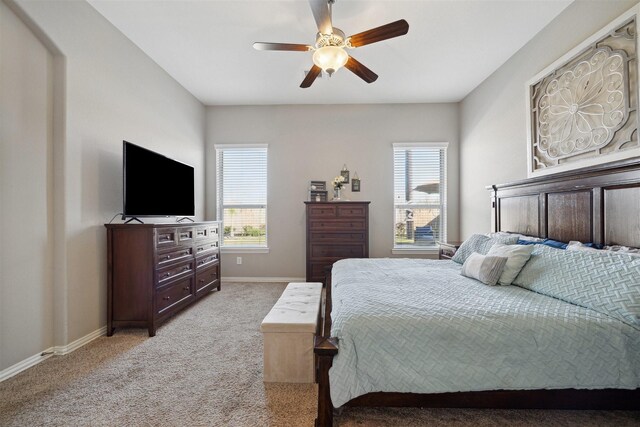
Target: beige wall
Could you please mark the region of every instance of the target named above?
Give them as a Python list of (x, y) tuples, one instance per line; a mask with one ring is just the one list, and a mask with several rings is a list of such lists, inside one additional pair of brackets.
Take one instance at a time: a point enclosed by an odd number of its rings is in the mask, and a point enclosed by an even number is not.
[[(266, 254), (222, 254), (222, 277), (305, 277), (305, 213), (304, 202), (307, 198), (307, 187), (310, 180), (331, 181), (346, 163), (351, 173), (357, 172), (362, 181), (362, 192), (350, 193), (350, 185), (344, 195), (351, 200), (370, 200), (370, 256), (375, 257), (391, 257), (393, 233), (393, 180), (392, 142), (446, 141), (450, 143), (448, 154), (448, 234), (454, 240), (458, 235), (458, 104), (396, 104), (391, 105), (357, 105), (313, 106), (307, 105), (207, 107), (207, 218), (215, 219), (215, 144), (244, 143), (268, 143), (268, 235), (270, 252)], [(243, 265), (236, 265), (236, 256), (243, 256)]]
[(0, 335), (0, 370), (53, 345), (53, 303), (52, 199), (53, 193), (52, 178), (53, 58), (47, 49), (6, 5), (0, 1), (0, 237)]
[[(64, 346), (104, 326), (106, 322), (106, 233), (103, 224), (122, 209), (122, 140), (126, 139), (193, 165), (196, 172), (196, 218), (204, 218), (204, 153), (205, 107), (117, 30), (85, 1), (29, 1), (12, 3), (31, 23), (32, 29), (49, 39), (64, 59), (65, 65), (62, 86), (54, 89), (62, 92), (63, 101), (57, 116), (65, 132), (60, 132), (62, 141), (46, 154), (38, 148), (35, 159), (38, 164), (53, 164), (54, 201), (42, 200), (52, 179), (36, 167), (38, 183), (32, 184), (38, 198), (24, 198), (9, 208), (2, 207), (2, 215), (19, 211), (43, 222), (42, 211), (53, 203), (55, 211), (52, 242), (50, 229), (37, 229), (40, 253), (28, 261), (37, 260), (41, 271), (47, 258), (42, 253), (43, 248), (54, 244), (54, 295), (44, 292), (38, 297), (47, 318), (53, 305), (53, 340), (51, 336), (52, 323), (32, 315), (34, 302), (21, 301), (12, 307), (13, 334), (0, 336), (3, 349), (11, 349), (11, 359), (1, 361), (0, 370), (34, 354), (34, 347), (24, 345), (24, 334), (47, 336), (38, 345)], [(16, 98), (28, 96), (27, 78), (41, 78), (45, 61), (41, 53), (33, 54), (34, 47), (26, 50), (12, 51), (26, 68), (35, 67), (23, 77), (25, 84)], [(24, 106), (14, 103), (5, 104), (3, 92), (3, 118), (6, 107), (10, 113), (35, 114), (40, 106)], [(41, 288), (49, 286), (43, 276), (28, 294), (39, 294)], [(5, 281), (3, 272), (2, 296), (10, 292), (15, 283)], [(17, 47), (29, 44), (32, 35), (21, 35)], [(20, 132), (28, 130), (27, 122), (22, 121)]]
[(475, 232), (487, 232), (490, 228), (490, 211), (489, 192), (484, 189), (486, 185), (503, 183), (527, 178), (526, 153), (526, 111), (525, 84), (529, 79), (635, 4), (636, 0), (603, 0), (577, 0), (566, 9), (544, 29), (464, 99), (461, 105), (460, 145), (461, 211), (461, 234), (464, 239)]

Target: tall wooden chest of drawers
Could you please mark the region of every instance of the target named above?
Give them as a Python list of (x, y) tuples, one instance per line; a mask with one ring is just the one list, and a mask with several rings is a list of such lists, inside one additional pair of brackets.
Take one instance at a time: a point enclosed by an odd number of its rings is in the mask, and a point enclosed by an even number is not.
[(325, 282), (325, 268), (338, 260), (348, 258), (367, 258), (369, 254), (368, 217), (368, 209), (370, 202), (305, 202), (306, 206), (306, 278), (308, 282)]
[(154, 336), (158, 326), (174, 314), (202, 297), (214, 289), (220, 290), (220, 259), (221, 227), (219, 221), (184, 224), (106, 224), (108, 247), (107, 335), (111, 336), (116, 327), (130, 326), (148, 328), (149, 336)]

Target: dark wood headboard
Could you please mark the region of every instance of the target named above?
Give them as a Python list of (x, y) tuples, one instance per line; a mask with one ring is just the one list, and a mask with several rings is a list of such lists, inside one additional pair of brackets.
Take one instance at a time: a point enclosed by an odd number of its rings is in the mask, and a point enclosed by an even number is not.
[(505, 231), (552, 239), (566, 242), (573, 240), (610, 245), (619, 245), (640, 247), (640, 158), (621, 166), (593, 168), (576, 172), (559, 174), (486, 187), (492, 191), (492, 231)]

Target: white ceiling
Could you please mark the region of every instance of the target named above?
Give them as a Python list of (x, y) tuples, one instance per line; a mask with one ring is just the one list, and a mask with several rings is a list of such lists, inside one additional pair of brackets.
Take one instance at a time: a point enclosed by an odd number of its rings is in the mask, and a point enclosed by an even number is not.
[(377, 82), (367, 84), (346, 69), (340, 69), (330, 80), (325, 76), (307, 89), (298, 88), (311, 64), (311, 52), (269, 52), (253, 50), (254, 41), (314, 44), (317, 29), (307, 0), (272, 1), (266, 0), (184, 0), (162, 1), (114, 0), (88, 0), (99, 12), (205, 105), (290, 104), (397, 103), (455, 102), (462, 99), (570, 4), (572, 0), (437, 0), (414, 1), (396, 0), (374, 1), (337, 0), (333, 8), (333, 25), (350, 35), (403, 18), (410, 24), (408, 35), (351, 50), (350, 54), (379, 75)]

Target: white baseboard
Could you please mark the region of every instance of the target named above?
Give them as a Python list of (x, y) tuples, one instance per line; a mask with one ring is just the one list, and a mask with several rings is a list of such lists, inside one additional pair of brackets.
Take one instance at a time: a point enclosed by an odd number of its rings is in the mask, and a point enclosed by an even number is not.
[(103, 325), (103, 327), (84, 336), (64, 346), (57, 346), (53, 347), (53, 351), (56, 356), (64, 355), (68, 354), (81, 347), (87, 344), (97, 338), (103, 335), (106, 335), (107, 327)]
[(53, 347), (48, 349), (47, 349), (42, 352), (32, 356), (5, 369), (0, 372), (0, 382), (12, 377), (25, 370), (47, 359), (53, 355)]
[(224, 277), (224, 275), (221, 279), (222, 282), (264, 282), (268, 283), (277, 282), (306, 282), (306, 278), (300, 277)]
[(45, 360), (54, 355), (58, 356), (68, 354), (77, 349), (87, 344), (100, 336), (105, 335), (107, 328), (105, 326), (95, 331), (94, 331), (87, 335), (78, 339), (67, 345), (50, 347), (37, 354), (32, 356), (5, 369), (0, 372), (0, 382), (10, 378), (27, 369)]

